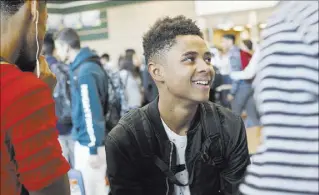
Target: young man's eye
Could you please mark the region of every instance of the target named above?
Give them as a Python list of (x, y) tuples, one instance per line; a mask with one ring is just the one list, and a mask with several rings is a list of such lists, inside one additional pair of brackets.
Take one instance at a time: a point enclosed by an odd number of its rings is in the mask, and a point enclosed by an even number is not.
[(187, 62), (194, 62), (195, 61), (195, 57), (187, 57), (182, 61)]
[(211, 60), (211, 58), (207, 58), (204, 60), (208, 63), (211, 63), (212, 58)]

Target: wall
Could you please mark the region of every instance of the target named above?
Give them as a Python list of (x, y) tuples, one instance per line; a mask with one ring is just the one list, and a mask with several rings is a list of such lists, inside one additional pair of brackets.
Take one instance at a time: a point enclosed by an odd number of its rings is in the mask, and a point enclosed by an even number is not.
[(208, 15), (226, 13), (241, 11), (245, 11), (257, 9), (267, 8), (275, 6), (279, 1), (195, 1), (195, 6), (196, 14), (200, 16), (204, 15)]
[(194, 2), (192, 1), (151, 1), (149, 2), (141, 2), (143, 3), (125, 5), (105, 8), (107, 9), (108, 35), (108, 39), (93, 41), (83, 42), (83, 46), (88, 46), (96, 50), (100, 54), (106, 52), (110, 54), (112, 61), (116, 61), (121, 53), (128, 48), (132, 48), (136, 50), (139, 55), (143, 55), (142, 40), (143, 35), (149, 28), (159, 17), (168, 16), (184, 15), (191, 18), (196, 19), (195, 13)]

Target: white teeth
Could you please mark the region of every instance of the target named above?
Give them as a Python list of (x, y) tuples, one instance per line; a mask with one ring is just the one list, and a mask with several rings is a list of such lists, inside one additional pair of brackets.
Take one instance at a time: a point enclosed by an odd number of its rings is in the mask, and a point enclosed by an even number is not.
[(207, 81), (196, 81), (195, 84), (206, 85), (208, 85), (209, 82)]

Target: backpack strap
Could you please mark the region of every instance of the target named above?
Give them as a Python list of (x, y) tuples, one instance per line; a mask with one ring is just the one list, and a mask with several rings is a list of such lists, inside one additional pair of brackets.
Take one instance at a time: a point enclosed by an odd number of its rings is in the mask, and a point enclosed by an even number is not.
[(206, 117), (204, 123), (205, 125), (203, 129), (204, 129), (205, 136), (206, 138), (215, 137), (219, 137), (218, 140), (218, 147), (219, 151), (216, 153), (219, 154), (214, 156), (214, 162), (211, 162), (215, 165), (219, 165), (223, 166), (224, 160), (224, 143), (222, 133), (221, 122), (218, 111), (215, 104), (209, 103), (204, 103), (203, 105), (206, 115)]
[[(221, 122), (219, 115), (219, 113), (216, 107), (216, 104), (206, 103), (204, 103), (203, 106), (205, 110), (206, 114), (206, 121), (204, 130), (206, 135), (204, 136), (208, 137), (211, 135), (214, 129), (216, 130), (217, 134), (219, 134), (219, 138), (217, 142), (217, 148), (220, 150), (215, 153), (219, 155), (214, 156), (213, 162), (209, 162), (219, 168), (219, 172), (221, 172), (224, 166), (225, 162), (225, 156), (224, 158), (225, 152), (224, 154), (225, 148), (225, 143), (223, 139), (222, 133)], [(224, 181), (220, 179), (220, 191), (223, 191), (225, 187), (224, 186)], [(204, 155), (208, 155), (205, 152)]]
[(180, 166), (180, 165), (175, 166), (170, 168), (169, 167), (166, 163), (157, 156), (154, 155), (153, 158), (153, 160), (155, 164), (165, 175), (170, 181), (172, 183), (179, 186), (186, 186), (190, 185), (190, 179), (188, 183), (184, 184), (183, 184), (176, 178), (175, 173), (182, 171), (186, 168), (185, 165)]
[(135, 136), (139, 145), (142, 156), (146, 157), (147, 158), (151, 158), (152, 160), (155, 164), (165, 175), (170, 181), (170, 182), (179, 186), (188, 186), (189, 184), (190, 183), (184, 184), (183, 184), (176, 178), (175, 173), (182, 171), (186, 168), (185, 166), (175, 165), (177, 166), (170, 167), (161, 159), (154, 153), (154, 140), (155, 136), (153, 131), (154, 129), (152, 125), (151, 126), (150, 121), (149, 119), (142, 109), (138, 109), (137, 114), (133, 114), (134, 118), (132, 118), (134, 121), (135, 127), (135, 131), (132, 132), (136, 132)]

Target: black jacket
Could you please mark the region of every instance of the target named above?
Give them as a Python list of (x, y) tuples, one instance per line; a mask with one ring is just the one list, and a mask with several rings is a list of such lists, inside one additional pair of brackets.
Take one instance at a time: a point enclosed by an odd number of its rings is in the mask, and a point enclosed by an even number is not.
[[(189, 173), (190, 181), (190, 190), (192, 195), (215, 195), (219, 194), (230, 195), (235, 195), (239, 194), (238, 187), (242, 180), (246, 169), (250, 162), (247, 144), (245, 127), (240, 117), (236, 116), (227, 109), (211, 103), (205, 103), (216, 108), (219, 121), (216, 121), (216, 116), (211, 116), (213, 112), (205, 112), (204, 104), (200, 105), (191, 129), (187, 134), (187, 146), (185, 155), (186, 161), (186, 166)], [(142, 155), (140, 145), (134, 135), (137, 130), (134, 126), (137, 120), (141, 120), (145, 122), (149, 121), (154, 128), (154, 134), (146, 134), (154, 144), (154, 153), (166, 163), (176, 165), (176, 147), (169, 141), (161, 121), (158, 109), (158, 99), (155, 99), (152, 103), (140, 109), (147, 117), (136, 118), (138, 110), (133, 110), (123, 117), (120, 122), (108, 135), (106, 141), (106, 146), (107, 170), (111, 188), (111, 195), (172, 195), (174, 191), (174, 185), (155, 164), (151, 158), (147, 158)], [(220, 135), (212, 137), (207, 137), (204, 130), (206, 122), (217, 123), (221, 125)], [(223, 158), (221, 159), (215, 156), (221, 148)]]

